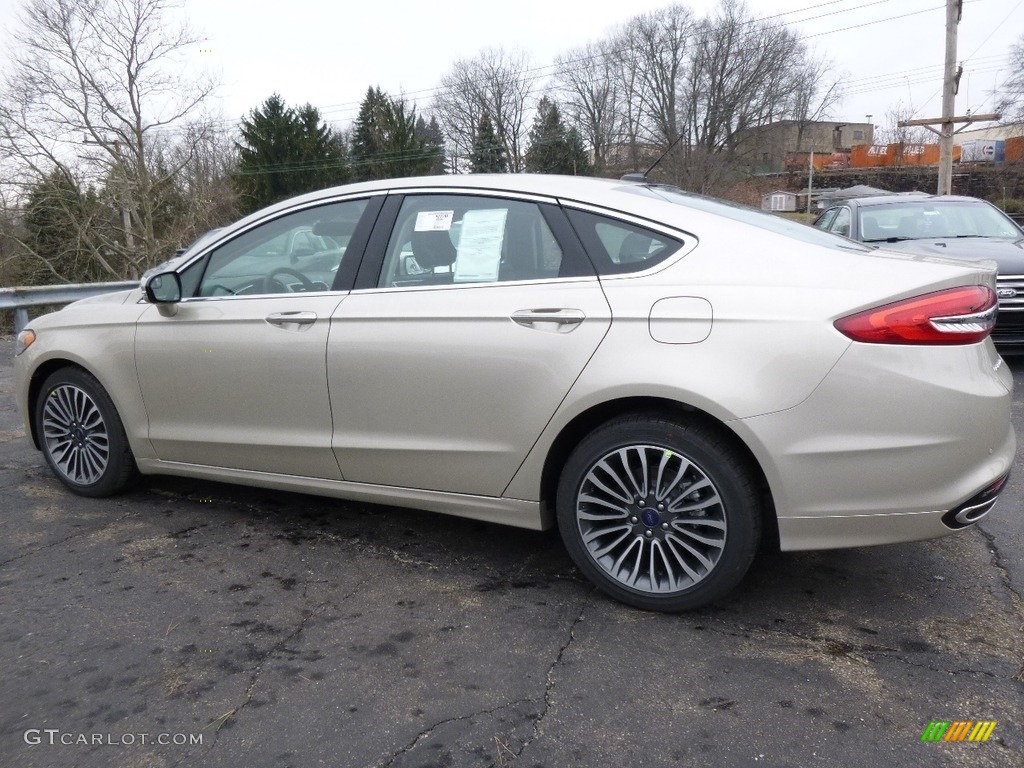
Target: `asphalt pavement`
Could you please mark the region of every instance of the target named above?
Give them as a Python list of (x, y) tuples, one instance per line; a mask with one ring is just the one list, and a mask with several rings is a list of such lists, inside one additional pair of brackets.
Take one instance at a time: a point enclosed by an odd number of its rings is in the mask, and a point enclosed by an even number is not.
[[(1018, 766), (1024, 764), (1024, 457), (994, 512), (976, 528), (935, 541), (841, 551), (762, 555), (732, 599), (712, 609), (672, 616), (642, 612), (605, 599), (576, 572), (554, 533), (540, 534), (426, 513), (173, 478), (145, 479), (129, 492), (111, 499), (85, 500), (65, 491), (30, 444), (14, 408), (10, 337), (0, 345), (0, 766), (269, 767), (611, 766)], [(931, 721), (995, 721), (986, 742), (921, 741)], [(1014, 423), (1024, 438), (1024, 361), (1015, 363)]]

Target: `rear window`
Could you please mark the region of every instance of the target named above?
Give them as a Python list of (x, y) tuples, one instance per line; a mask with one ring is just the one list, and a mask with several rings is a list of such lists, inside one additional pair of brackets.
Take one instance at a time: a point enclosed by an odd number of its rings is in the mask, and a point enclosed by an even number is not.
[(637, 186), (630, 190), (700, 211), (713, 214), (779, 234), (786, 235), (811, 244), (847, 250), (867, 251), (872, 250), (864, 246), (835, 236), (808, 225), (756, 209), (722, 200), (685, 192), (676, 188), (665, 186)]

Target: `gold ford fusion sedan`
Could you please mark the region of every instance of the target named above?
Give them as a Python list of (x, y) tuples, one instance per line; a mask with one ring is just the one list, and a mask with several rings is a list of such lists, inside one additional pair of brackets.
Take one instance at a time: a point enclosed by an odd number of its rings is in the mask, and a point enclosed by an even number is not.
[(17, 395), (24, 422), (59, 480), (79, 495), (104, 496), (120, 490), (137, 472), (188, 476), (429, 510), (535, 529), (557, 526), (577, 567), (606, 593), (633, 606), (673, 612), (718, 600), (742, 580), (762, 539), (790, 550), (860, 546), (937, 537), (968, 526), (988, 513), (1005, 483), (1016, 449), (1009, 416), (1012, 378), (988, 337), (996, 316), (995, 267), (878, 251), (792, 222), (642, 182), (503, 174), (392, 180), (328, 189), (278, 204), (223, 229), (144, 277), (140, 289), (84, 300), (33, 321), (18, 339)]

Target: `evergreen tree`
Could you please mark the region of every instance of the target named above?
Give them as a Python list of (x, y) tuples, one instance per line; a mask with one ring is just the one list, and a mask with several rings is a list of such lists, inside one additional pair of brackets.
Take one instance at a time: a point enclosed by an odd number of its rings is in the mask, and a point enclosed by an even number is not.
[(435, 120), (428, 125), (421, 118), (417, 119), (415, 107), (408, 108), (403, 98), (393, 98), (378, 87), (369, 87), (362, 103), (353, 129), (351, 156), (354, 175), (357, 180), (368, 180), (423, 175), (443, 172), (443, 140)]
[(530, 146), (525, 157), (525, 166), (527, 171), (537, 173), (580, 175), (590, 174), (590, 165), (589, 158), (581, 136), (575, 128), (567, 130), (563, 122), (557, 103), (546, 97), (541, 98), (529, 137)]
[(432, 116), (428, 124), (421, 115), (416, 121), (416, 134), (423, 144), (424, 151), (430, 158), (430, 164), (427, 173), (432, 175), (443, 174), (446, 169), (446, 157), (444, 147), (444, 135), (436, 117)]
[(505, 173), (508, 169), (507, 159), (502, 145), (496, 134), (488, 112), (484, 112), (479, 122), (474, 139), (471, 161), (471, 173)]
[(23, 278), (30, 283), (53, 283), (55, 279), (72, 282), (88, 282), (112, 279), (112, 273), (93, 258), (99, 242), (95, 230), (103, 225), (110, 210), (100, 202), (92, 189), (82, 192), (74, 180), (62, 169), (55, 169), (31, 189), (27, 198), (24, 219), (25, 236), (24, 245), (33, 258), (26, 262)]
[(235, 143), (239, 154), (239, 166), (233, 181), (241, 198), (243, 212), (250, 212), (291, 196), (346, 182), (348, 177), (345, 140), (322, 122), (319, 110), (308, 104), (296, 110), (288, 107), (279, 95), (274, 94), (261, 106), (242, 119), (242, 143)]
[(379, 87), (370, 86), (360, 106), (359, 112), (353, 127), (351, 139), (351, 158), (353, 170), (353, 178), (358, 181), (382, 178), (387, 178), (383, 174), (384, 169), (380, 163), (381, 145), (381, 125), (384, 121), (386, 109), (386, 97)]
[(572, 127), (568, 129), (566, 136), (567, 157), (566, 172), (575, 175), (590, 175), (595, 171), (590, 158), (590, 154), (582, 135), (576, 128)]

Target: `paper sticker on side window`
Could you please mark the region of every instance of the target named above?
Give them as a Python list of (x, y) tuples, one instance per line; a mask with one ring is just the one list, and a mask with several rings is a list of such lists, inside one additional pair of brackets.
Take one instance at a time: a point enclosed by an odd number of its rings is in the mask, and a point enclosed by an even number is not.
[(451, 209), (447, 211), (422, 211), (417, 214), (415, 225), (415, 231), (447, 231), (451, 229), (454, 213)]
[(493, 282), (498, 280), (507, 209), (468, 210), (463, 217), (455, 267), (454, 282)]

